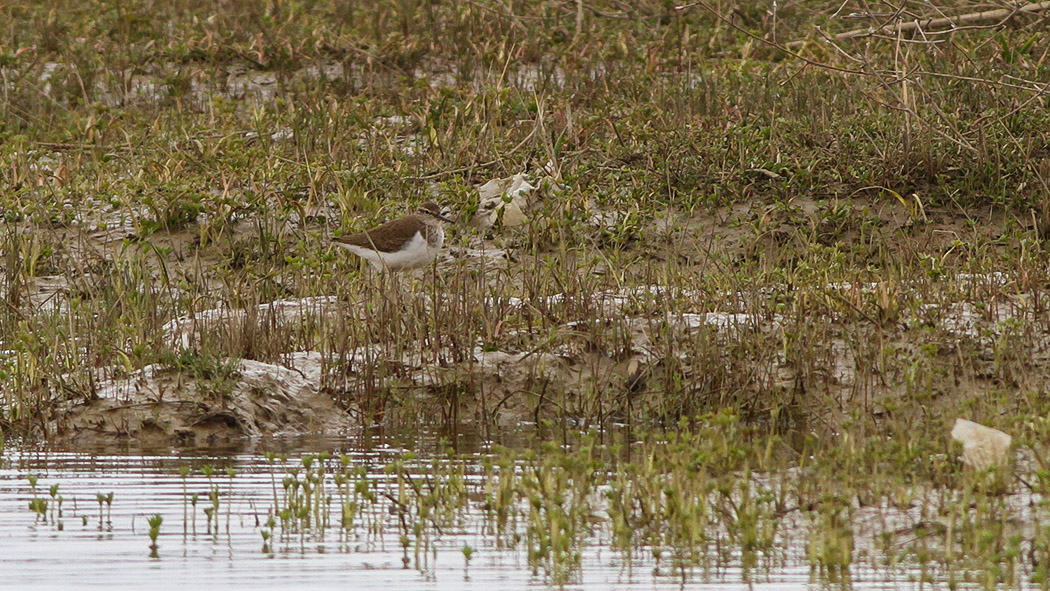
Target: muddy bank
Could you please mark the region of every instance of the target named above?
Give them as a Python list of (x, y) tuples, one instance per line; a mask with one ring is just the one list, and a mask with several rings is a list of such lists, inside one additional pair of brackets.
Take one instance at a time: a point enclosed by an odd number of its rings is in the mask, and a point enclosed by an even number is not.
[(316, 355), (299, 355), (293, 368), (251, 360), (221, 360), (219, 365), (207, 372), (150, 365), (125, 376), (106, 379), (101, 382), (93, 399), (68, 407), (51, 426), (53, 436), (48, 439), (56, 443), (93, 446), (108, 443), (153, 446), (173, 445), (180, 446), (229, 444), (259, 436), (310, 433), (333, 433), (350, 427), (349, 418), (330, 398), (320, 393), (317, 386)]
[[(319, 350), (283, 352), (270, 362), (222, 357), (214, 362), (184, 350), (184, 360), (167, 365), (153, 364), (128, 375), (112, 367), (96, 380), (95, 396), (65, 408), (49, 426), (51, 440), (64, 443), (133, 442), (142, 445), (205, 445), (275, 434), (335, 433), (352, 427), (402, 419), (449, 423), (469, 422), (494, 428), (547, 419), (584, 420), (590, 423), (687, 416), (703, 410), (731, 406), (749, 420), (764, 420), (775, 411), (788, 428), (804, 428), (806, 420), (835, 425), (856, 407), (880, 417), (906, 396), (924, 395), (929, 410), (991, 387), (1020, 368), (1028, 381), (1044, 375), (1004, 363), (1001, 352), (1014, 326), (1031, 313), (1027, 298), (1002, 298), (992, 310), (979, 310), (965, 297), (898, 311), (895, 317), (858, 324), (845, 322), (849, 309), (867, 309), (889, 289), (882, 285), (835, 284), (797, 291), (795, 297), (821, 297), (833, 304), (814, 332), (810, 351), (784, 349), (784, 332), (811, 329), (810, 319), (742, 312), (697, 312), (642, 311), (645, 298), (664, 297), (666, 289), (656, 285), (590, 294), (598, 315), (591, 320), (562, 322), (545, 328), (543, 342), (527, 331), (503, 333), (499, 348), (482, 342), (446, 342), (426, 336), (418, 340), (353, 344), (334, 350), (318, 336)], [(318, 322), (340, 339), (347, 338), (337, 322), (360, 315), (354, 304), (333, 297), (277, 301), (248, 310), (205, 311), (170, 322), (165, 331), (175, 346), (193, 347), (205, 332), (213, 337), (273, 334)], [(563, 303), (564, 294), (541, 299), (503, 301), (509, 315)], [(940, 378), (916, 385), (905, 373), (917, 363), (929, 364)], [(1003, 275), (957, 277), (959, 283), (1000, 286), (1011, 279)], [(424, 311), (436, 307), (433, 301), (422, 294), (403, 294)], [(673, 294), (677, 303), (701, 296), (680, 291)], [(1050, 348), (1050, 339), (1033, 334), (1041, 351)]]

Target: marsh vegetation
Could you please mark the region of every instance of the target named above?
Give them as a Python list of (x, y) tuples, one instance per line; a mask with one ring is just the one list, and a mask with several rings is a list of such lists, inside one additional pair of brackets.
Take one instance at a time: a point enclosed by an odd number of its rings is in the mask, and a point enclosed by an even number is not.
[[(575, 581), (574, 551), (598, 514), (617, 553), (654, 552), (654, 568), (685, 572), (724, 563), (776, 565), (776, 547), (800, 547), (827, 580), (842, 580), (858, 561), (911, 561), (937, 581), (1021, 585), (1046, 581), (1050, 347), (1047, 238), (1050, 233), (1050, 111), (1046, 110), (1050, 42), (1041, 7), (977, 14), (989, 7), (972, 3), (710, 2), (358, 2), (135, 0), (120, 3), (60, 2), (0, 5), (0, 252), (0, 427), (16, 445), (210, 446), (285, 431), (440, 428), (453, 433), (466, 425), (499, 444), (511, 425), (538, 425), (561, 446), (485, 451), (486, 485), (533, 509), (512, 532), (555, 583)], [(430, 199), (452, 208), (461, 222), (447, 229), (447, 252), (426, 273), (377, 275), (329, 241), (401, 215)], [(1017, 449), (1008, 466), (981, 472), (963, 465), (948, 432), (960, 416), (1010, 433)], [(307, 505), (275, 502), (262, 542), (273, 549)], [(406, 552), (437, 522), (430, 506), (398, 497), (392, 511), (415, 511)], [(440, 466), (419, 494), (441, 490), (441, 507), (458, 503), (454, 463)], [(495, 179), (529, 190), (487, 203), (478, 188)], [(863, 550), (855, 537), (875, 531), (920, 532)], [(161, 561), (175, 516), (154, 512)], [(33, 488), (34, 512), (44, 520), (58, 503)], [(780, 524), (787, 513), (816, 526), (797, 536)], [(593, 432), (599, 443), (582, 444), (570, 431)], [(883, 524), (856, 520), (869, 507)]]

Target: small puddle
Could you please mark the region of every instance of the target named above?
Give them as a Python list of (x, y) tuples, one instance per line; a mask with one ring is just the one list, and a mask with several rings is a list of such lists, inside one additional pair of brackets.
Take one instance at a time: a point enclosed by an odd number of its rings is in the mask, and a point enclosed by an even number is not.
[[(108, 452), (7, 449), (0, 472), (0, 567), (5, 589), (104, 588), (198, 589), (347, 588), (358, 589), (528, 589), (539, 588), (600, 589), (794, 589), (823, 586), (854, 589), (919, 588), (920, 573), (902, 569), (874, 572), (859, 564), (850, 584), (814, 582), (802, 549), (785, 551), (773, 567), (753, 569), (746, 582), (738, 557), (718, 566), (693, 568), (686, 577), (664, 565), (656, 574), (650, 550), (641, 549), (629, 560), (609, 547), (610, 533), (597, 521), (581, 546), (579, 568), (566, 584), (556, 584), (542, 569), (530, 566), (524, 541), (508, 549), (485, 514), (485, 443), (474, 439), (460, 442), (458, 455), (440, 454), (436, 436), (415, 436), (406, 440), (301, 440), (268, 444), (288, 458), (269, 460), (264, 452), (123, 454)], [(405, 529), (396, 501), (405, 498), (405, 484), (389, 466), (401, 461), (407, 474), (424, 487), (440, 486), (445, 474), (461, 473), (467, 502), (456, 508), (453, 520), (419, 530)], [(324, 523), (299, 526), (291, 513), (284, 528), (273, 507), (289, 507), (288, 494), (318, 473), (316, 453), (329, 451), (323, 478), (314, 481), (314, 510)], [(360, 508), (351, 527), (340, 528), (340, 508), (356, 488), (370, 490), (376, 501), (368, 503), (356, 495)], [(149, 517), (162, 515), (156, 559), (150, 556)], [(29, 508), (34, 498), (47, 500), (47, 509), (39, 516)], [(218, 501), (210, 531), (207, 511), (218, 491)], [(357, 474), (340, 487), (338, 473)], [(303, 458), (313, 455), (312, 469), (304, 469)], [(468, 546), (474, 551), (468, 565), (463, 549)], [(213, 469), (210, 479), (201, 470), (207, 465)], [(418, 450), (414, 458), (404, 456), (409, 448)], [(28, 477), (36, 476), (35, 492)]]

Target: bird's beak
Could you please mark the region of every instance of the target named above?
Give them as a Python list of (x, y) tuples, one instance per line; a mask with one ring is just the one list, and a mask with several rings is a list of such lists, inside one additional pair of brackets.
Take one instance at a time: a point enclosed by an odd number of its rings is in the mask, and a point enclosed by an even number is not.
[(443, 221), (450, 223), (454, 223), (456, 222), (445, 214), (450, 214), (449, 210), (444, 210), (439, 214), (432, 214), (437, 218)]

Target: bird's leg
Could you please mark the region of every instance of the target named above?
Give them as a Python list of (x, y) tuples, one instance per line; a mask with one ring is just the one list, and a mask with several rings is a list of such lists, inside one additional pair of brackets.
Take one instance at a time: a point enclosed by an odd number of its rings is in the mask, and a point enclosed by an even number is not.
[(429, 309), (427, 310), (432, 316), (434, 320), (434, 330), (430, 331), (427, 337), (433, 356), (433, 362), (436, 366), (440, 364), (442, 337), (442, 327), (439, 326), (438, 319), (440, 312), (438, 277), (436, 269), (436, 261), (432, 261), (424, 271), (423, 278), (423, 287), (422, 294), (424, 298), (424, 305), (426, 306), (426, 300), (429, 290)]

